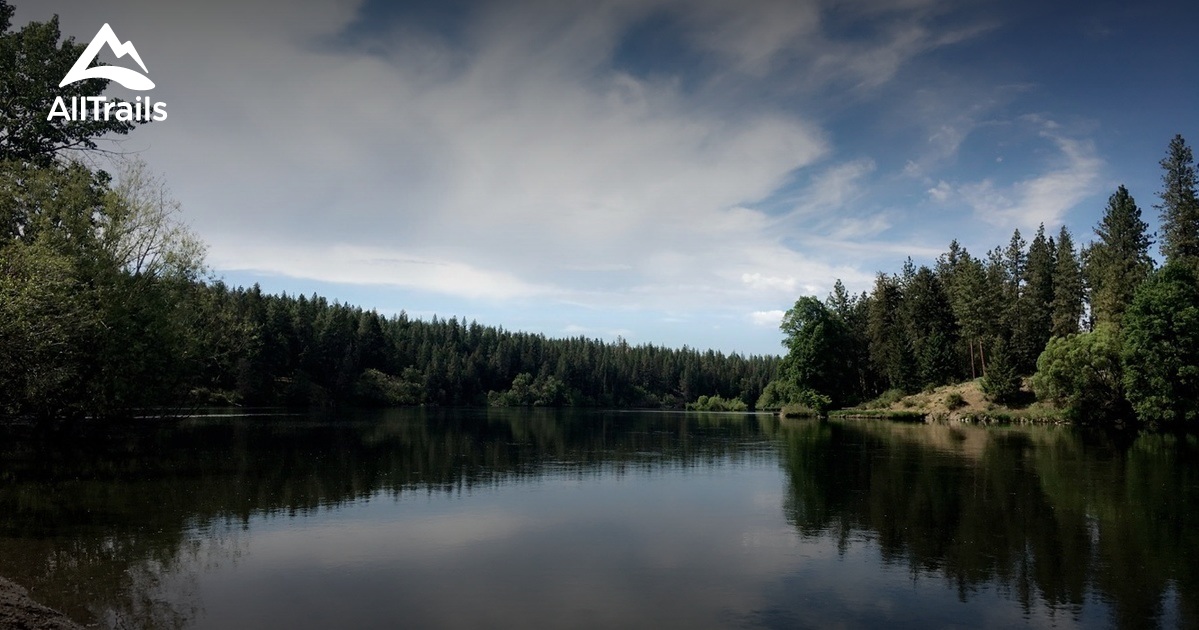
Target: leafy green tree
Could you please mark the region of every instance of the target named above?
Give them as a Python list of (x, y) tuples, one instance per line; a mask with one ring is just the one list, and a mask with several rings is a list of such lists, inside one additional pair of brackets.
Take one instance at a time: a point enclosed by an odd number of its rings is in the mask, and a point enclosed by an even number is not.
[(1089, 286), (1092, 311), (1097, 323), (1112, 323), (1118, 325), (1137, 288), (1152, 271), (1153, 263), (1148, 253), (1151, 242), (1147, 225), (1141, 218), (1141, 210), (1123, 185), (1110, 197), (1105, 213), (1095, 231), (1099, 239), (1084, 254), (1084, 276)]
[(1174, 260), (1153, 275), (1138, 291), (1125, 317), (1123, 332), (1124, 385), (1130, 402), (1140, 420), (1157, 423), (1199, 423), (1199, 285), (1194, 274), (1183, 261)]
[(86, 403), (76, 385), (85, 374), (85, 349), (99, 329), (99, 323), (78, 277), (75, 261), (40, 242), (29, 243), (18, 242), (0, 246), (0, 414), (53, 418), (82, 413)]
[(0, 247), (14, 241), (43, 243), (60, 254), (72, 257), (91, 270), (105, 258), (98, 227), (111, 207), (110, 178), (106, 173), (94, 173), (79, 163), (71, 162), (41, 168), (11, 160), (0, 162)]
[(1166, 156), (1160, 163), (1163, 169), (1163, 189), (1160, 194), (1162, 202), (1158, 207), (1161, 212), (1161, 251), (1167, 262), (1176, 261), (1185, 263), (1194, 271), (1199, 272), (1199, 196), (1196, 191), (1197, 180), (1192, 151), (1181, 135), (1176, 135), (1170, 142)]
[(1055, 402), (1063, 407), (1069, 417), (1077, 422), (1096, 423), (1117, 421), (1130, 416), (1130, 409), (1123, 393), (1122, 347), (1119, 334), (1109, 323), (1098, 327), (1095, 331), (1051, 339), (1037, 361), (1037, 371), (1032, 380), (1033, 389), (1039, 399)]
[(774, 379), (768, 383), (755, 403), (754, 408), (759, 411), (772, 410), (777, 410), (788, 404), (799, 402), (801, 397), (801, 389), (798, 384), (788, 379)]
[(86, 46), (68, 38), (62, 42), (57, 15), (44, 23), (33, 22), (15, 31), (10, 28), (14, 9), (6, 0), (0, 0), (0, 162), (9, 160), (41, 167), (47, 167), (67, 150), (94, 150), (98, 148), (97, 139), (108, 134), (127, 135), (138, 123), (115, 119), (70, 121), (58, 116), (48, 119), (56, 97), (62, 96), (68, 104), (72, 98), (101, 96), (110, 82), (105, 79), (89, 79), (57, 87)]
[(785, 315), (780, 326), (785, 336), (784, 344), (789, 350), (780, 367), (780, 377), (788, 380), (802, 389), (810, 389), (833, 398), (834, 404), (842, 404), (847, 398), (846, 385), (852, 375), (852, 367), (843, 351), (848, 339), (848, 332), (844, 324), (815, 297), (806, 296), (799, 299)]
[(1051, 336), (1065, 336), (1079, 332), (1079, 324), (1082, 316), (1084, 292), (1081, 265), (1069, 231), (1064, 225), (1060, 229), (1056, 245), (1053, 278), (1052, 325)]

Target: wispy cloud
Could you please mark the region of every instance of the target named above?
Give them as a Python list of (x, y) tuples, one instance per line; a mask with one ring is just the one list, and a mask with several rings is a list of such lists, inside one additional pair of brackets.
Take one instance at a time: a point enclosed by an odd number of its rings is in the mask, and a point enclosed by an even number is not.
[[(741, 319), (747, 309), (767, 313), (799, 292), (825, 294), (836, 278), (864, 287), (873, 273), (863, 255), (906, 246), (888, 235), (905, 216), (858, 204), (877, 181), (883, 160), (841, 152), (814, 103), (885, 86), (920, 55), (978, 35), (987, 25), (953, 24), (949, 0), (914, 0), (898, 3), (757, 0), (735, 4), (718, 0), (616, 0), (586, 4), (530, 1), (471, 4), (451, 34), (413, 20), (379, 25), (366, 40), (355, 39), (355, 25), (373, 18), (367, 3), (300, 0), (281, 13), (273, 2), (219, 0), (163, 15), (152, 0), (107, 3), (61, 0), (64, 32), (85, 36), (106, 20), (136, 44), (157, 84), (155, 98), (169, 102), (170, 120), (138, 130), (128, 144), (165, 172), (197, 231), (209, 242), (214, 267), (329, 282), (403, 287), (469, 299), (524, 300), (610, 309), (646, 309), (665, 315), (702, 309)], [(643, 75), (614, 63), (614, 54), (634, 26), (662, 14), (678, 26), (691, 57), (684, 74)], [(958, 187), (956, 193), (976, 192), (979, 205), (998, 195), (1029, 198), (994, 204), (1001, 216), (1052, 195), (1048, 187), (1031, 181), (1024, 186)], [(969, 128), (949, 120), (938, 143), (954, 151)], [(1064, 171), (1078, 176), (1089, 147), (1078, 145), (1079, 162)]]
[(750, 321), (756, 325), (768, 327), (778, 327), (786, 313), (782, 310), (769, 310), (767, 311), (756, 311), (749, 314)]
[(1008, 227), (1034, 228), (1041, 223), (1052, 225), (1061, 223), (1067, 211), (1094, 192), (1104, 163), (1099, 157), (1092, 142), (1065, 136), (1054, 121), (1043, 121), (1040, 135), (1051, 143), (1059, 152), (1059, 158), (1043, 172), (1033, 177), (1003, 185), (989, 178), (981, 181), (960, 185), (956, 191), (960, 198), (973, 209), (977, 217), (991, 224)]

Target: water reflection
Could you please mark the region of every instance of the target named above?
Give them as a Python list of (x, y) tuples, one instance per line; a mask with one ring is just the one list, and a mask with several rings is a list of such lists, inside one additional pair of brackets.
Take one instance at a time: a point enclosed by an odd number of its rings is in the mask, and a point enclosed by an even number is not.
[(803, 537), (834, 537), (843, 553), (855, 541), (868, 540), (877, 546), (884, 564), (903, 564), (915, 575), (939, 576), (954, 585), (962, 602), (985, 587), (999, 587), (1026, 612), (1038, 605), (1046, 606), (1052, 615), (1079, 620), (1093, 593), (1110, 606), (1116, 626), (1135, 627), (1163, 624), (1167, 612), (1186, 628), (1199, 626), (1199, 474), (1195, 439), (1145, 434), (1129, 445), (1061, 428), (993, 428), (909, 425), (875, 422), (829, 423), (789, 423), (783, 437), (783, 459), (790, 485), (784, 509)]
[(866, 422), (779, 421), (769, 416), (645, 413), (396, 410), (365, 415), (217, 418), (131, 425), (98, 432), (43, 437), (10, 427), (0, 440), (0, 574), (31, 588), (39, 599), (81, 620), (122, 628), (394, 626), (400, 613), (409, 625), (661, 626), (728, 627), (1007, 625), (1044, 619), (1063, 626), (1199, 625), (1199, 474), (1195, 439), (1156, 435), (1121, 441), (1065, 429), (949, 427)]
[(700, 467), (747, 460), (772, 461), (773, 447), (762, 434), (774, 425), (766, 416), (691, 414), (570, 413), (541, 410), (424, 411), (411, 409), (327, 417), (199, 418), (176, 422), (146, 423), (46, 437), (18, 427), (5, 428), (0, 451), (0, 574), (30, 588), (39, 600), (77, 619), (118, 627), (179, 628), (193, 624), (199, 604), (180, 593), (197, 570), (240, 556), (235, 532), (257, 518), (302, 516), (381, 496), (470, 492), (551, 473), (619, 477), (631, 471)]

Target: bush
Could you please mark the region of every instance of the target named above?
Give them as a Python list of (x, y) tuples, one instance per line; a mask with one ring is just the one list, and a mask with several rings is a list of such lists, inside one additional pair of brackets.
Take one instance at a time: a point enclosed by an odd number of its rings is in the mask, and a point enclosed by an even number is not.
[(815, 410), (802, 404), (787, 404), (780, 410), (780, 415), (785, 418), (815, 418), (822, 415)]
[(957, 392), (951, 392), (945, 396), (944, 402), (947, 408), (952, 411), (966, 406), (967, 402), (961, 394)]
[(896, 388), (887, 390), (874, 399), (862, 405), (868, 409), (881, 409), (889, 407), (904, 398), (905, 394), (903, 390)]
[(1038, 398), (1060, 404), (1071, 420), (1096, 422), (1117, 420), (1128, 415), (1128, 404), (1124, 397), (1122, 383), (1121, 345), (1117, 331), (1105, 325), (1092, 332), (1052, 338), (1037, 360), (1037, 371), (1032, 380), (1032, 387)]
[(686, 408), (689, 410), (702, 411), (747, 411), (748, 407), (745, 402), (738, 398), (732, 398), (726, 399), (718, 395), (710, 396), (701, 396), (695, 402), (687, 404)]

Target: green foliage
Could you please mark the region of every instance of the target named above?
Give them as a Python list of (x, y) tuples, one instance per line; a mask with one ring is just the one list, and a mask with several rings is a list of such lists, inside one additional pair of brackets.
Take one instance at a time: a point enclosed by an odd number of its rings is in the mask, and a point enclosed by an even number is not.
[(1157, 206), (1161, 212), (1162, 253), (1168, 262), (1176, 262), (1186, 265), (1195, 273), (1199, 273), (1199, 198), (1197, 178), (1192, 151), (1180, 134), (1170, 141), (1166, 156), (1160, 163), (1163, 169), (1163, 189), (1160, 194), (1162, 204)]
[(1060, 229), (1056, 245), (1053, 278), (1052, 324), (1051, 336), (1065, 336), (1079, 332), (1079, 325), (1083, 311), (1084, 290), (1081, 265), (1069, 230), (1063, 225)]
[(84, 374), (83, 352), (98, 330), (99, 323), (78, 280), (74, 259), (56, 252), (45, 243), (14, 242), (0, 247), (0, 414), (51, 417), (84, 411), (77, 384)]
[(1032, 380), (1033, 389), (1039, 399), (1050, 401), (1062, 406), (1068, 417), (1078, 422), (1103, 423), (1122, 420), (1128, 416), (1128, 405), (1124, 397), (1122, 381), (1121, 342), (1119, 335), (1112, 325), (1104, 325), (1091, 332), (1052, 338), (1037, 362), (1038, 369)]
[(1159, 271), (1139, 289), (1125, 317), (1123, 335), (1124, 387), (1138, 417), (1143, 421), (1155, 423), (1185, 423), (1193, 426), (1199, 422), (1199, 284), (1189, 266), (1182, 261), (1175, 260)]
[(1094, 231), (1099, 238), (1084, 254), (1084, 274), (1091, 293), (1091, 306), (1096, 322), (1118, 325), (1138, 286), (1148, 277), (1154, 265), (1147, 252), (1151, 243), (1147, 225), (1141, 218), (1141, 210), (1123, 185), (1110, 198), (1104, 216)]
[(802, 387), (793, 381), (785, 380), (774, 380), (767, 385), (754, 408), (758, 410), (784, 410), (790, 407), (803, 407), (809, 409), (817, 415), (823, 414), (833, 407), (835, 402), (832, 398), (809, 388)]
[(980, 387), (988, 400), (1001, 404), (1007, 404), (1016, 400), (1021, 388), (1021, 382), (1015, 359), (1010, 351), (1008, 342), (1000, 337), (992, 346), (986, 373), (980, 381)]
[(832, 406), (834, 401), (829, 397), (813, 390), (809, 389), (802, 389), (799, 393), (797, 402), (801, 405), (813, 410), (819, 414), (824, 415)]
[(853, 381), (854, 369), (842, 348), (850, 343), (850, 334), (845, 324), (819, 300), (813, 297), (801, 297), (787, 313), (780, 326), (785, 335), (784, 344), (789, 351), (781, 366), (781, 377), (794, 383), (800, 390), (809, 389), (820, 393), (839, 403), (852, 395), (849, 390)]
[(780, 410), (779, 415), (784, 418), (817, 418), (821, 416), (821, 412), (801, 404), (795, 403), (784, 405)]
[(701, 395), (697, 400), (687, 405), (687, 410), (702, 411), (713, 411), (742, 412), (748, 410), (748, 405), (743, 401), (737, 398), (726, 399), (718, 395), (708, 396)]
[(1052, 335), (1053, 319), (1055, 260), (1055, 243), (1047, 237), (1042, 223), (1029, 247), (1026, 262), (1024, 284), (1019, 295), (1019, 319), (1012, 324), (1012, 352), (1017, 371), (1021, 373), (1031, 373), (1035, 368), (1036, 359)]
[(889, 407), (898, 402), (905, 397), (906, 393), (902, 390), (895, 388), (885, 391), (876, 398), (862, 405), (868, 409), (881, 409)]
[(65, 150), (91, 150), (97, 148), (96, 139), (109, 134), (125, 135), (135, 127), (135, 123), (116, 119), (71, 121), (58, 117), (47, 120), (56, 96), (61, 96), (69, 103), (73, 97), (100, 96), (110, 81), (103, 79), (90, 79), (59, 87), (59, 83), (86, 47), (69, 38), (62, 42), (57, 15), (44, 23), (33, 22), (15, 31), (11, 30), (12, 5), (0, 0), (0, 161), (15, 161), (39, 167), (49, 167)]
[(903, 285), (901, 279), (881, 273), (877, 275), (868, 310), (868, 322), (867, 331), (872, 365), (887, 383), (906, 391), (913, 391), (919, 388), (916, 359), (913, 353), (912, 330), (905, 320)]
[(758, 411), (769, 410), (779, 410), (785, 405), (799, 401), (800, 389), (797, 384), (789, 380), (776, 380), (768, 382), (753, 407)]
[(960, 393), (956, 392), (951, 392), (946, 395), (944, 402), (947, 408), (951, 410), (959, 409), (966, 406), (968, 403)]
[(401, 377), (395, 377), (369, 367), (361, 375), (355, 384), (354, 401), (360, 405), (385, 407), (418, 405), (422, 402), (423, 390), (419, 373), (414, 370), (409, 370)]
[(903, 310), (901, 314), (907, 331), (906, 338), (910, 341), (916, 364), (916, 383), (923, 387), (938, 386), (953, 381), (960, 371), (956, 353), (958, 330), (950, 301), (942, 282), (931, 269), (922, 266), (911, 276), (903, 290)]
[(491, 391), (488, 395), (488, 402), (491, 407), (556, 407), (565, 406), (569, 400), (569, 393), (564, 383), (553, 376), (540, 375), (535, 379), (530, 373), (521, 373), (514, 380), (510, 389), (504, 392)]

